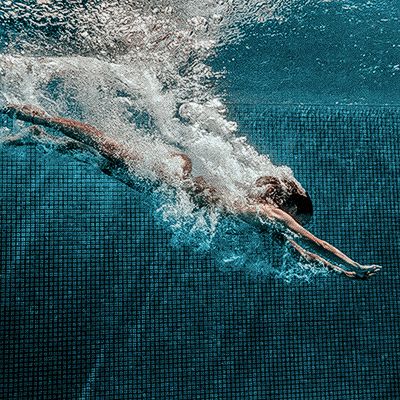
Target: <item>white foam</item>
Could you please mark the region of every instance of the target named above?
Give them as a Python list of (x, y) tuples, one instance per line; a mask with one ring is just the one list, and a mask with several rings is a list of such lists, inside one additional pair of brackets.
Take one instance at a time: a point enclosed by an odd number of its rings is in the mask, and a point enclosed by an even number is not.
[[(143, 163), (131, 167), (133, 173), (145, 178), (154, 179), (156, 166), (177, 148), (192, 158), (194, 175), (202, 175), (224, 195), (228, 203), (244, 199), (257, 178), (266, 175), (294, 178), (290, 167), (273, 165), (268, 156), (259, 154), (238, 131), (236, 123), (227, 119), (225, 104), (210, 82), (218, 76), (207, 64), (207, 59), (219, 44), (241, 39), (240, 25), (281, 15), (279, 11), (288, 7), (291, 1), (260, 2), (255, 0), (243, 2), (238, 0), (197, 2), (193, 0), (180, 1), (104, 1), (97, 5), (69, 10), (49, 0), (40, 2), (31, 9), (9, 2), (2, 8), (5, 14), (15, 19), (31, 17), (32, 27), (45, 17), (54, 19), (56, 25), (64, 29), (64, 35), (53, 43), (40, 29), (36, 35), (21, 35), (14, 40), (23, 49), (24, 55), (18, 54), (11, 42), (5, 53), (0, 56), (0, 92), (4, 102), (37, 105), (51, 114), (75, 118), (95, 126), (120, 143), (144, 156)], [(165, 200), (158, 208), (163, 218), (178, 232), (187, 232), (194, 237), (201, 231), (211, 240), (216, 231), (218, 216), (197, 209), (186, 193), (177, 191), (173, 202)], [(248, 259), (235, 253), (226, 255), (227, 264)], [(144, 115), (148, 120), (147, 127), (142, 126), (134, 115)], [(70, 52), (86, 54), (70, 56)], [(171, 159), (172, 170), (177, 167)]]

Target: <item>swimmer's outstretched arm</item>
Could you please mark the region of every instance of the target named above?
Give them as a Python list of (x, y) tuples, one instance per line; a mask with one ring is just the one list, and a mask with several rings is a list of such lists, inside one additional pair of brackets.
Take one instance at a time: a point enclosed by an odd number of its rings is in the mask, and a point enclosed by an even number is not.
[[(322, 263), (326, 267), (354, 279), (366, 279), (373, 275), (382, 268), (376, 265), (361, 265), (327, 242), (318, 238), (298, 223), (294, 218), (284, 211), (276, 207), (266, 205), (258, 206), (258, 213), (260, 217), (264, 216), (271, 220), (281, 222), (291, 231), (300, 237), (301, 240), (305, 241), (315, 249), (315, 252), (304, 248), (292, 238), (288, 238), (289, 243), (305, 258), (312, 261), (317, 261)], [(340, 267), (326, 258), (324, 254), (335, 257), (345, 264), (350, 267), (350, 271)]]

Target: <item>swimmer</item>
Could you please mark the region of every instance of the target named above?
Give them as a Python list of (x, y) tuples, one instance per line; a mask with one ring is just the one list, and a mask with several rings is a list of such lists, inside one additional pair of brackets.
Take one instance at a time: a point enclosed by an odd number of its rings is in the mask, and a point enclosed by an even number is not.
[[(192, 176), (192, 161), (186, 154), (173, 150), (165, 160), (160, 160), (153, 166), (156, 179), (186, 190), (196, 202), (209, 207), (215, 207), (227, 214), (234, 215), (263, 231), (268, 223), (272, 223), (278, 228), (281, 237), (289, 243), (304, 259), (354, 279), (368, 279), (382, 268), (377, 265), (361, 265), (330, 244), (316, 237), (303, 226), (311, 219), (313, 209), (310, 197), (295, 181), (288, 179), (280, 179), (270, 176), (264, 176), (257, 179), (252, 190), (244, 200), (230, 201), (215, 187), (208, 183), (203, 176)], [(12, 145), (35, 144), (52, 144), (58, 151), (65, 152), (78, 149), (85, 152), (100, 154), (105, 161), (101, 166), (102, 171), (114, 176), (126, 184), (133, 186), (128, 174), (121, 174), (120, 171), (132, 171), (139, 167), (144, 158), (142, 154), (117, 142), (93, 126), (70, 119), (51, 116), (35, 106), (8, 104), (0, 113), (32, 124), (29, 133), (8, 137), (4, 142)], [(66, 136), (64, 137), (55, 136), (45, 132), (42, 128), (53, 128)], [(169, 166), (172, 160), (178, 161), (179, 167), (172, 170)]]

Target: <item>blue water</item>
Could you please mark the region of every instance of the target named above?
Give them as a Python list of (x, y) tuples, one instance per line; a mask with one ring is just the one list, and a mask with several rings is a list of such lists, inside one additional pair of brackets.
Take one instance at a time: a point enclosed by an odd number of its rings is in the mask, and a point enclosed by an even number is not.
[(226, 71), (226, 79), (221, 82), (221, 89), (225, 90), (228, 99), (235, 102), (256, 104), (269, 102), (276, 103), (354, 104), (399, 104), (400, 73), (399, 58), (400, 60), (399, 25), (400, 11), (397, 1), (369, 2), (354, 0), (352, 1), (330, 1), (326, 2), (312, 1), (295, 12), (286, 14), (286, 20), (271, 22), (265, 25), (245, 29), (244, 39), (236, 45), (230, 45), (222, 48), (214, 61), (216, 68)]
[[(231, 104), (229, 113), (253, 145), (277, 163), (290, 165), (314, 201), (315, 213), (309, 229), (363, 263), (375, 262), (384, 266), (379, 275), (366, 282), (351, 281), (332, 274), (307, 281), (282, 279), (243, 268), (220, 268), (218, 248), (210, 251), (193, 251), (193, 246), (177, 244), (177, 234), (161, 224), (149, 192), (131, 189), (99, 172), (94, 166), (57, 153), (44, 154), (35, 148), (0, 148), (1, 277), (0, 282), (0, 397), (7, 399), (297, 399), (378, 399), (400, 399), (399, 381), (400, 371), (400, 278), (398, 264), (400, 257), (400, 209), (399, 82), (398, 11), (395, 2), (311, 2), (280, 22), (272, 21), (260, 27), (244, 27), (244, 40), (219, 49), (211, 63), (218, 69), (226, 68), (226, 78), (216, 84)], [(286, 250), (279, 247), (267, 255), (279, 273), (282, 257), (290, 257)], [(216, 242), (226, 244), (235, 232), (228, 231)]]

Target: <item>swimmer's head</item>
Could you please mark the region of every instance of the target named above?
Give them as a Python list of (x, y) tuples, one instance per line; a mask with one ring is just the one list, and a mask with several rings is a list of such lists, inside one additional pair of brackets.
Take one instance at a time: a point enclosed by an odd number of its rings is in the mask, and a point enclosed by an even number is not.
[(270, 176), (264, 176), (257, 179), (255, 183), (255, 189), (252, 195), (253, 199), (258, 203), (269, 204), (276, 206), (289, 214), (298, 222), (302, 225), (306, 224), (310, 221), (313, 211), (312, 202), (308, 194), (298, 183), (293, 180), (285, 179), (280, 179)]

